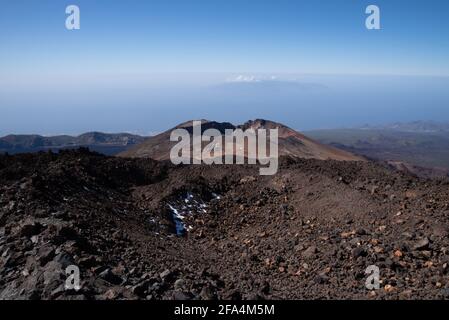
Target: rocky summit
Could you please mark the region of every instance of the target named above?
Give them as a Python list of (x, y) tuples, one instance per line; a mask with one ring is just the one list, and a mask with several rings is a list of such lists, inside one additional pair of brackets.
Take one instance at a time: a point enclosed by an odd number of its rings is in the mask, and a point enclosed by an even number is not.
[[(273, 129), (277, 130), (279, 138), (277, 142), (279, 151), (279, 155), (288, 156), (292, 156), (300, 158), (309, 158), (324, 160), (363, 161), (364, 158), (343, 150), (327, 145), (322, 144), (280, 123), (262, 119), (250, 120), (241, 125), (234, 126), (232, 123), (211, 121), (202, 119), (204, 120), (197, 120), (201, 125), (201, 133), (210, 129), (216, 129), (224, 138), (226, 130), (232, 130), (239, 129), (245, 132), (249, 130), (258, 135), (258, 130), (268, 130)], [(173, 147), (177, 142), (171, 140), (171, 135), (175, 129), (184, 129), (192, 136), (194, 129), (194, 120), (182, 123), (171, 129), (157, 135), (148, 138), (144, 141), (131, 147), (118, 155), (125, 157), (137, 157), (150, 158), (158, 160), (169, 160), (171, 151)], [(242, 150), (247, 158), (248, 156), (248, 145), (242, 140), (239, 145), (232, 146), (230, 154), (225, 151), (218, 156), (229, 155), (235, 155), (236, 150)], [(203, 147), (208, 144), (203, 141)]]
[[(144, 158), (115, 158), (81, 150), (0, 156), (0, 299), (179, 299), (440, 299), (449, 298), (449, 183), (445, 180), (425, 180), (372, 162), (281, 158), (279, 173), (273, 176), (260, 176), (256, 165), (211, 166), (203, 165), (179, 166)], [(71, 265), (80, 269), (80, 289), (66, 289), (66, 269)], [(379, 289), (366, 288), (368, 266), (376, 266), (379, 271)]]

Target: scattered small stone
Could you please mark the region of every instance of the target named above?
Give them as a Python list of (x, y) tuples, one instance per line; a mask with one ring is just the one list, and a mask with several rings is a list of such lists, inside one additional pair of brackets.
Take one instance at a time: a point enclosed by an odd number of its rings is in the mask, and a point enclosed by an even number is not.
[(341, 237), (343, 238), (347, 238), (353, 235), (355, 235), (356, 232), (355, 231), (351, 231), (349, 232), (345, 232), (341, 233)]
[(216, 298), (216, 296), (213, 291), (211, 287), (209, 286), (204, 286), (201, 291), (200, 293), (200, 297), (204, 300), (212, 300)]
[(317, 247), (313, 245), (309, 247), (302, 253), (302, 256), (305, 258), (310, 258), (318, 252)]
[(185, 281), (183, 279), (179, 279), (175, 281), (174, 286), (175, 290), (181, 290), (183, 289), (185, 285)]
[(167, 277), (171, 274), (171, 271), (168, 269), (165, 270), (161, 273), (160, 274), (161, 279), (165, 279)]
[(398, 258), (400, 258), (404, 255), (403, 254), (400, 250), (396, 250), (394, 253), (394, 256)]
[(428, 237), (421, 239), (416, 242), (413, 246), (413, 250), (424, 250), (428, 248), (430, 243)]
[(394, 291), (395, 289), (392, 285), (388, 284), (386, 286), (385, 284), (384, 290), (385, 292), (390, 293)]

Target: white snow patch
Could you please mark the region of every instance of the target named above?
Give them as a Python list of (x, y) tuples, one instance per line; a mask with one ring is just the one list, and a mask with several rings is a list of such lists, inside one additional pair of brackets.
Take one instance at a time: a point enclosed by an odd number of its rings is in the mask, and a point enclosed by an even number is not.
[(185, 231), (186, 230), (185, 226), (183, 222), (184, 216), (181, 214), (180, 214), (178, 210), (171, 205), (169, 203), (168, 205), (172, 212), (174, 223), (175, 221), (176, 234), (178, 235), (182, 235)]

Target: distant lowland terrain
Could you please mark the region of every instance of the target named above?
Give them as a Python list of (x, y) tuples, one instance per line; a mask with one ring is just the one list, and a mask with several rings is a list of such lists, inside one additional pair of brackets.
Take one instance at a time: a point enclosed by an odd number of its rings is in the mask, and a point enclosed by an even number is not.
[(399, 169), (405, 169), (419, 175), (430, 176), (446, 176), (449, 172), (449, 123), (441, 123), (430, 121), (416, 121), (407, 123), (397, 123), (380, 126), (370, 126), (368, 125), (356, 128), (331, 129), (315, 130), (303, 132), (308, 136), (322, 143), (336, 147), (375, 160), (385, 161)]

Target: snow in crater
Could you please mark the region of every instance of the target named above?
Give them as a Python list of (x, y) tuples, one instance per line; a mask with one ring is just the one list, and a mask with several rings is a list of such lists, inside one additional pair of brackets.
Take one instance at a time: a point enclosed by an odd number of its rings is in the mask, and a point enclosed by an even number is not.
[[(189, 192), (182, 196), (177, 199), (172, 200), (168, 205), (170, 209), (172, 214), (173, 222), (175, 223), (176, 233), (179, 236), (185, 235), (187, 231), (192, 230), (194, 226), (186, 224), (186, 217), (191, 216), (197, 214), (206, 214), (208, 206), (206, 202), (197, 195)], [(212, 192), (213, 199), (220, 199), (220, 196)]]
[(184, 215), (180, 213), (177, 209), (172, 206), (173, 205), (168, 204), (169, 207), (172, 212), (173, 221), (175, 222), (176, 234), (178, 235), (182, 235), (184, 234), (186, 230), (185, 225), (183, 221), (184, 217)]

